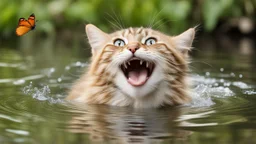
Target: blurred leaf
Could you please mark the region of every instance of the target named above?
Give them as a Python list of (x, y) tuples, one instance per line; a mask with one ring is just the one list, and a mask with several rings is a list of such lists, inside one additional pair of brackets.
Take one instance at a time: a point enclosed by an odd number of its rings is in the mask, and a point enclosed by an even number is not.
[(216, 25), (218, 21), (222, 14), (228, 13), (229, 11), (227, 10), (232, 10), (227, 8), (232, 8), (231, 6), (233, 2), (233, 0), (205, 0), (203, 6), (203, 18), (205, 25), (205, 27), (207, 31), (211, 31)]
[(213, 29), (216, 24), (219, 17), (221, 13), (221, 8), (218, 2), (213, 0), (206, 0), (203, 2), (205, 2), (203, 6), (203, 16), (206, 30), (209, 31)]
[(47, 21), (38, 21), (36, 29), (37, 30), (45, 32), (50, 35), (53, 35), (55, 31), (54, 28), (53, 24), (51, 22)]
[[(3, 8), (3, 9), (0, 16), (1, 18), (0, 26), (8, 26), (10, 21), (11, 20), (12, 20), (15, 15), (16, 11), (16, 5), (17, 4), (13, 3), (11, 4), (10, 4)], [(16, 24), (17, 26), (18, 21), (17, 19)]]
[(69, 10), (65, 12), (66, 16), (69, 20), (70, 22), (75, 21), (80, 19), (85, 21), (85, 20), (89, 22), (93, 22), (96, 21), (97, 17), (96, 12), (98, 11), (93, 8), (95, 8), (94, 6), (96, 5), (92, 5), (88, 2), (83, 1), (79, 1), (74, 3), (69, 7)]
[(64, 2), (64, 0), (60, 1), (62, 0), (59, 0), (55, 1), (49, 2), (48, 7), (49, 12), (53, 15), (57, 15), (60, 14), (66, 10), (66, 9), (69, 5), (69, 1), (65, 0)]
[(175, 21), (184, 20), (188, 15), (190, 11), (191, 7), (190, 2), (188, 1), (168, 1), (170, 2), (166, 2), (162, 3), (163, 11), (164, 15), (165, 15), (171, 19), (171, 20)]

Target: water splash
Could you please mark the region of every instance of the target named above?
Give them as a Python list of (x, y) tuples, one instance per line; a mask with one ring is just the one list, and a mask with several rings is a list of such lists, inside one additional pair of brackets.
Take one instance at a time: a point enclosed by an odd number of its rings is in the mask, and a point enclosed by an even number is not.
[(51, 103), (58, 103), (62, 101), (62, 100), (58, 98), (56, 99), (55, 99), (52, 97), (51, 97), (50, 93), (51, 95), (51, 91), (48, 85), (44, 86), (41, 88), (33, 87), (32, 83), (31, 81), (29, 85), (24, 87), (22, 91), (23, 91), (24, 94), (29, 95), (30, 95), (35, 99), (42, 101), (46, 101), (46, 100), (50, 102)]
[(241, 82), (237, 81), (239, 82), (234, 82), (231, 84), (241, 89), (248, 89), (252, 87), (243, 82)]
[(252, 90), (247, 90), (243, 92), (244, 94), (249, 95), (256, 95), (256, 91)]
[(47, 77), (51, 77), (56, 70), (56, 69), (52, 67), (53, 68), (49, 68), (42, 70), (42, 74), (46, 75)]
[(83, 63), (83, 62), (78, 61), (73, 63), (72, 63), (64, 68), (66, 69), (64, 70), (68, 70), (72, 67), (81, 67), (79, 68), (87, 67), (89, 65), (88, 62)]
[(189, 104), (188, 105), (192, 107), (208, 107), (215, 104), (212, 100), (208, 93), (209, 89), (209, 87), (207, 85), (201, 84), (199, 85), (193, 89), (192, 96), (192, 102)]
[[(215, 103), (213, 100), (213, 98), (224, 98), (232, 96), (236, 95), (235, 94), (229, 87), (231, 84), (231, 82), (229, 82), (223, 79), (207, 78), (203, 76), (202, 76), (197, 75), (192, 77), (192, 81), (193, 81), (195, 86), (191, 95), (192, 97), (192, 101), (189, 105), (189, 106), (194, 107), (208, 107), (214, 105)], [(233, 83), (232, 83), (233, 85), (235, 84)]]

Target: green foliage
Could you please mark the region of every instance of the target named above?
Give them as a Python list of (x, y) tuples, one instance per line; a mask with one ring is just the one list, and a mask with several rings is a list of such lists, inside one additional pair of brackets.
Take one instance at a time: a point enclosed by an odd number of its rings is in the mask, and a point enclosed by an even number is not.
[(8, 37), (14, 35), (15, 27), (17, 26), (18, 20), (21, 17), (27, 18), (31, 13), (35, 13), (36, 17), (38, 21), (37, 26), (37, 31), (45, 33), (49, 35), (58, 30), (65, 29), (74, 29), (79, 25), (88, 23), (92, 23), (106, 30), (110, 27), (117, 29), (121, 27), (138, 26), (153, 26), (153, 28), (162, 29), (168, 32), (172, 32), (176, 33), (182, 31), (186, 28), (201, 24), (203, 28), (210, 32), (214, 29), (219, 21), (242, 16), (246, 16), (254, 18), (256, 11), (256, 2), (252, 0), (236, 1), (238, 0), (85, 0), (78, 0), (74, 1), (70, 0), (56, 0), (52, 1), (38, 0), (37, 1), (33, 0), (20, 1), (12, 0), (1, 0), (0, 7), (0, 15), (1, 19), (0, 24), (1, 36)]
[(205, 0), (204, 3), (203, 8), (203, 12), (205, 27), (207, 30), (211, 30), (215, 27), (217, 22), (218, 22), (218, 19), (230, 10), (232, 9), (232, 3), (234, 3), (234, 0)]

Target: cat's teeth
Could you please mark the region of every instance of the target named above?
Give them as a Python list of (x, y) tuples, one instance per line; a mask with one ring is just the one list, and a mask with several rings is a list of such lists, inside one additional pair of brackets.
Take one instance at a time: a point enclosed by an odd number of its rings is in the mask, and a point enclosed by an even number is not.
[(143, 63), (142, 59), (141, 61), (140, 59), (140, 65), (144, 64)]
[(149, 62), (146, 62), (146, 66), (148, 69), (149, 65)]
[(130, 65), (130, 62), (128, 62), (128, 65)]
[(127, 66), (126, 63), (124, 63), (124, 66), (127, 70)]

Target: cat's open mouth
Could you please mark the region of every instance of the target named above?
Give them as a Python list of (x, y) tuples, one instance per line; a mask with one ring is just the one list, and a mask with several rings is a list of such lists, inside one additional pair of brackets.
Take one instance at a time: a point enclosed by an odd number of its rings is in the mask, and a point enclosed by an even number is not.
[(134, 86), (140, 86), (144, 85), (151, 75), (154, 69), (155, 65), (154, 63), (139, 59), (140, 58), (134, 58), (133, 56), (133, 58), (129, 60), (123, 64), (122, 63), (121, 68), (123, 72), (127, 79), (128, 83), (129, 83)]

